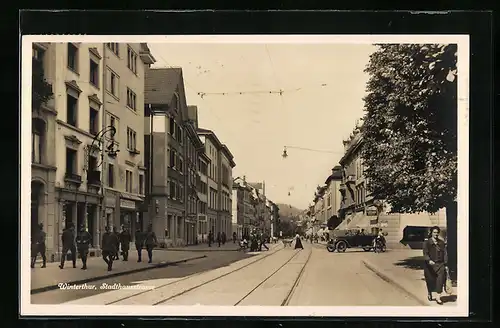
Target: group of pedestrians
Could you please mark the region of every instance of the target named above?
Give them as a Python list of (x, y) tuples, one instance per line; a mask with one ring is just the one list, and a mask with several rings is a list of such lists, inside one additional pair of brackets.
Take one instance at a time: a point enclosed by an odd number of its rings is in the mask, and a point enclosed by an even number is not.
[[(214, 239), (214, 235), (212, 231), (210, 229), (208, 236), (208, 246), (211, 247), (213, 243), (217, 242), (219, 248), (222, 244), (223, 245), (226, 243), (227, 239), (225, 232), (218, 232), (216, 238), (217, 239)], [(233, 235), (233, 243), (234, 241), (234, 233)]]
[[(62, 253), (59, 268), (63, 270), (68, 252), (70, 252), (73, 268), (76, 268), (77, 254), (78, 253), (82, 262), (82, 270), (87, 270), (87, 260), (90, 247), (92, 247), (92, 237), (82, 224), (77, 233), (73, 224), (68, 224), (63, 231), (61, 239), (62, 243)], [(101, 241), (102, 258), (107, 265), (108, 272), (112, 270), (113, 262), (120, 259), (120, 247), (123, 261), (128, 261), (129, 256), (130, 244), (132, 237), (127, 227), (123, 226), (120, 233), (115, 226), (111, 231), (110, 226), (106, 226)], [(135, 244), (138, 255), (138, 262), (142, 262), (142, 249), (146, 248), (148, 256), (148, 263), (152, 263), (153, 249), (159, 244), (155, 233), (150, 224), (147, 231), (143, 232), (139, 228), (135, 233)], [(31, 268), (35, 268), (36, 259), (39, 253), (43, 261), (41, 268), (46, 268), (45, 242), (46, 234), (43, 230), (43, 224), (39, 224), (38, 229), (33, 235), (31, 249)]]

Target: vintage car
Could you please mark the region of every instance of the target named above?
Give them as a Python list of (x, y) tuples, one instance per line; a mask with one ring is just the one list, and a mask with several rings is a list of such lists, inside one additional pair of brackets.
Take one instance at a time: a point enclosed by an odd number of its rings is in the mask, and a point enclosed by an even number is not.
[(360, 247), (367, 252), (372, 250), (374, 245), (374, 241), (377, 235), (368, 233), (362, 233), (359, 231), (346, 230), (344, 231), (335, 231), (334, 236), (328, 241), (327, 245), (327, 249), (329, 252), (333, 252), (336, 250), (339, 252), (345, 252), (347, 248), (353, 248)]

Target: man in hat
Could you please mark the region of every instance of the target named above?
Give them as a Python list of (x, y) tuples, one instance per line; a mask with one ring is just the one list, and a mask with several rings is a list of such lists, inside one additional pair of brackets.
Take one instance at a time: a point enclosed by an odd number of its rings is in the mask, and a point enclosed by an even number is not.
[(131, 235), (126, 226), (124, 226), (122, 231), (120, 234), (120, 242), (123, 255), (123, 261), (128, 261), (128, 257), (130, 246), (131, 239)]
[(65, 228), (62, 234), (62, 247), (61, 262), (59, 266), (63, 270), (65, 261), (68, 251), (72, 252), (71, 253), (72, 257), (73, 268), (76, 268), (76, 237), (74, 225), (72, 223), (67, 227)]
[(32, 247), (31, 268), (35, 268), (36, 258), (39, 252), (40, 253), (43, 261), (41, 268), (46, 268), (46, 248), (45, 244), (46, 234), (43, 230), (43, 225), (41, 222), (38, 226), (38, 230), (34, 235), (32, 239)]
[(76, 237), (76, 241), (78, 252), (80, 255), (82, 262), (83, 265), (81, 269), (86, 271), (87, 267), (87, 256), (88, 258), (89, 247), (91, 243), (92, 238), (89, 232), (85, 230), (85, 228), (83, 224), (82, 223)]
[(102, 237), (101, 248), (102, 246), (102, 255), (103, 259), (106, 263), (108, 266), (108, 271), (112, 270), (113, 261), (115, 257), (116, 251), (116, 246), (118, 242), (118, 239), (116, 235), (110, 232), (110, 230), (109, 226), (105, 226), (105, 232)]
[(142, 260), (142, 250), (144, 246), (144, 235), (140, 228), (141, 227), (138, 227), (135, 233), (135, 246), (138, 254), (138, 258), (137, 262), (141, 262)]
[(152, 225), (151, 224), (148, 226), (148, 230), (145, 236), (145, 241), (144, 241), (147, 251), (149, 260), (148, 263), (152, 263), (152, 259), (153, 251), (154, 247), (158, 244), (157, 238), (155, 233), (152, 229)]

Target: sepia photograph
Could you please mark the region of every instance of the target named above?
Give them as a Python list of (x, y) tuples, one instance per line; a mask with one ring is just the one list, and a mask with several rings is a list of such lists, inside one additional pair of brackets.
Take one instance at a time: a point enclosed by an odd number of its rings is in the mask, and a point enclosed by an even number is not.
[(21, 314), (25, 315), (286, 316), (399, 316), (413, 317), (464, 316), (468, 315), (469, 135), (469, 39), (468, 35), (312, 35), (156, 36), (26, 35), (22, 37), (21, 238)]

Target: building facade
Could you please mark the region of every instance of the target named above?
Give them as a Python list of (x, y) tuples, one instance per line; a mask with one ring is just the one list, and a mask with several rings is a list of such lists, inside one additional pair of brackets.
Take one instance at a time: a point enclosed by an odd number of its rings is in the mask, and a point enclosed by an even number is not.
[(185, 245), (186, 193), (185, 189), (186, 181), (185, 152), (186, 138), (184, 122), (187, 118), (187, 109), (182, 72), (181, 68), (164, 68), (160, 69), (147, 69), (146, 74), (145, 99), (145, 112), (146, 117), (144, 123), (146, 133), (145, 140), (146, 165), (148, 169), (148, 205), (149, 217), (159, 241), (166, 246)]
[(145, 193), (146, 169), (144, 157), (144, 100), (145, 72), (155, 61), (146, 44), (134, 43), (106, 43), (103, 49), (103, 100), (105, 113), (103, 127), (113, 127), (117, 130), (114, 136), (107, 134), (106, 138), (110, 139), (116, 143), (120, 150), (116, 157), (108, 156), (104, 162), (104, 174), (106, 178), (105, 190), (106, 216), (106, 225), (118, 227), (123, 225), (134, 231), (138, 228), (143, 230), (147, 228), (147, 222), (142, 211), (141, 206), (145, 200)]
[[(57, 164), (56, 159), (56, 148), (50, 145), (55, 145), (56, 133), (56, 125), (57, 113), (55, 109), (55, 101), (53, 96), (49, 102), (38, 105), (32, 103), (31, 160), (31, 234), (37, 231), (38, 224), (43, 223), (46, 236), (47, 258), (54, 260), (59, 251), (58, 244), (59, 221), (61, 218), (55, 189)], [(32, 50), (32, 62), (33, 80), (39, 74), (49, 82), (53, 93), (55, 78), (56, 50), (54, 44), (46, 43), (33, 43)], [(34, 80), (32, 86), (33, 92), (38, 92), (36, 88), (37, 84)]]
[(226, 237), (232, 236), (233, 229), (232, 228), (232, 186), (233, 182), (232, 171), (235, 166), (234, 158), (227, 146), (222, 143), (220, 151), (219, 162), (218, 188), (219, 198), (218, 196), (219, 205), (218, 220), (220, 223), (220, 231), (225, 233)]
[(342, 182), (342, 166), (335, 166), (325, 182), (326, 188), (324, 197), (325, 201), (326, 220), (328, 220), (334, 216), (338, 216), (339, 211), (342, 199), (340, 191), (340, 185)]
[(198, 181), (197, 179), (198, 187), (198, 218), (197, 222), (198, 226), (198, 242), (204, 243), (207, 242), (207, 237), (210, 229), (208, 219), (208, 194), (209, 176), (208, 169), (210, 165), (210, 159), (207, 155), (204, 150), (199, 154), (198, 163)]
[(388, 234), (386, 238), (388, 247), (393, 248), (400, 248), (406, 246), (400, 243), (403, 237), (403, 230), (408, 226), (430, 227), (436, 225), (446, 228), (446, 214), (444, 209), (434, 214), (429, 213), (401, 214), (397, 213), (389, 214), (390, 210), (390, 206), (383, 200), (375, 200), (368, 190), (369, 181), (364, 174), (365, 169), (361, 155), (361, 151), (363, 143), (362, 126), (362, 122), (357, 124), (355, 128), (348, 139), (343, 141), (344, 144), (345, 154), (339, 162), (342, 167), (342, 181), (340, 188), (342, 199), (339, 212), (342, 223), (335, 229), (364, 229), (375, 233), (381, 229)]
[[(253, 189), (247, 184), (245, 175), (243, 178), (238, 177), (234, 179), (233, 186), (233, 215), (232, 222), (237, 224), (237, 229), (241, 231), (241, 237), (250, 235), (251, 228), (255, 222), (255, 210), (254, 206), (252, 202), (252, 193)], [(236, 210), (237, 216), (235, 219), (235, 213), (234, 208), (236, 204), (238, 204), (237, 211)]]
[(199, 209), (198, 202), (200, 199), (198, 196), (199, 190), (198, 180), (199, 181), (198, 169), (200, 155), (204, 153), (204, 145), (197, 133), (197, 106), (188, 106), (187, 118), (184, 123), (186, 133), (185, 144), (186, 163), (185, 164), (185, 192), (186, 206), (185, 233), (184, 239), (185, 239), (187, 245), (194, 245), (198, 243), (198, 222)]

